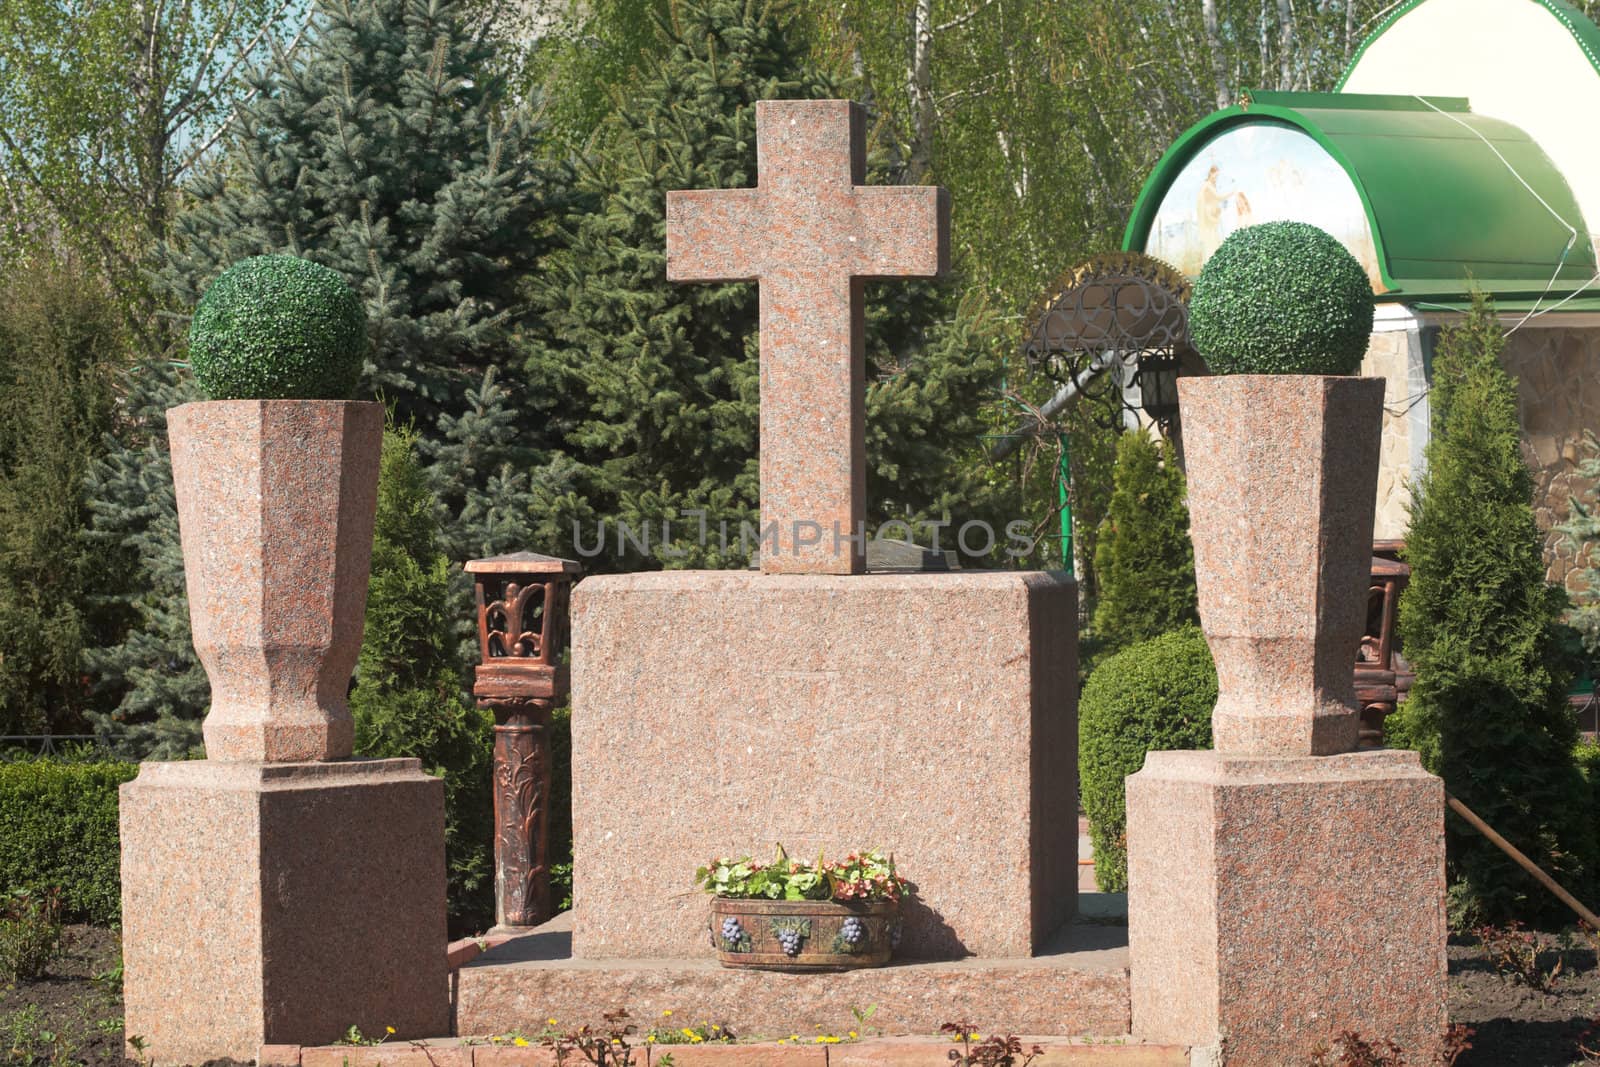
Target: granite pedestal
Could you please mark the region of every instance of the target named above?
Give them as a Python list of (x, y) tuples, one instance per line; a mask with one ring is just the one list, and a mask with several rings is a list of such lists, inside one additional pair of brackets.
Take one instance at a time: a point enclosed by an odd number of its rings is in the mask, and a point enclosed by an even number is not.
[(1312, 757), (1248, 757), (1206, 752), (1151, 752), (1142, 770), (1127, 779), (1131, 995), (1134, 1036), (1195, 1046), (1218, 1045), (1228, 1067), (1272, 1067), (1307, 1062), (1312, 1048), (1346, 1030), (1400, 1044), (1409, 1063), (1430, 1063), (1446, 1025), (1446, 929), (1442, 782), (1422, 769), (1415, 752), (1381, 750)]
[(352, 1024), (371, 1036), (393, 1027), (398, 1038), (438, 1036), (448, 1031), (442, 781), (423, 774), (416, 759), (311, 763), (192, 762), (144, 764), (137, 779), (121, 787), (121, 824), (125, 1029), (158, 1064), (200, 1063), (222, 1057), (250, 1062), (262, 1044), (320, 1044), (339, 1039)]
[(900, 958), (1027, 957), (1073, 916), (1076, 898), (1076, 587), (1070, 579), (1041, 573), (1001, 572), (859, 575), (767, 575), (736, 572), (662, 572), (590, 577), (573, 591), (573, 688), (574, 956), (581, 959), (710, 958), (706, 896), (693, 888), (694, 869), (720, 853), (768, 855), (777, 841), (798, 857), (877, 847), (891, 852), (917, 892), (908, 909)]

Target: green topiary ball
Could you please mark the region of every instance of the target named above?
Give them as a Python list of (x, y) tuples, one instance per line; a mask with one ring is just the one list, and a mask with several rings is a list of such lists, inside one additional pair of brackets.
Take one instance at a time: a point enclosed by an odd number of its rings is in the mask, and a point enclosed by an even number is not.
[(1082, 803), (1090, 825), (1097, 881), (1102, 891), (1119, 892), (1127, 889), (1125, 778), (1142, 768), (1147, 751), (1211, 748), (1211, 715), (1219, 693), (1215, 667), (1202, 631), (1197, 626), (1187, 626), (1126, 648), (1097, 665), (1081, 693), (1079, 715), (1079, 753)]
[(1193, 343), (1212, 373), (1348, 375), (1356, 371), (1367, 348), (1373, 320), (1373, 292), (1362, 265), (1332, 235), (1307, 223), (1277, 220), (1232, 232), (1208, 261), (1193, 286), (1189, 325)]
[(190, 365), (203, 391), (213, 399), (350, 399), (359, 380), (367, 348), (365, 311), (361, 301), (336, 271), (295, 256), (279, 254), (245, 258), (222, 273), (207, 289), (194, 312), (189, 333)]

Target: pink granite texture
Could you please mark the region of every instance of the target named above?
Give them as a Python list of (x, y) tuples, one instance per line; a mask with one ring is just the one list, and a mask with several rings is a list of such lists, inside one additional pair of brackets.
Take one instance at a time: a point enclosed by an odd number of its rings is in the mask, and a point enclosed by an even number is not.
[(345, 694), (361, 646), (384, 416), (382, 404), (350, 401), (229, 400), (187, 404), (169, 411), (168, 424), (194, 644), (212, 685), (212, 705), (203, 726), (207, 754), (212, 760), (293, 761), (341, 759), (352, 754), (353, 729)]
[(1133, 1030), (1142, 1040), (1221, 1047), (1228, 1067), (1273, 1067), (1306, 1063), (1317, 1042), (1330, 1043), (1343, 1029), (1399, 1043), (1409, 1063), (1431, 1063), (1446, 1023), (1447, 972), (1442, 782), (1422, 769), (1415, 752), (1381, 750), (1319, 757), (1237, 757), (1211, 752), (1151, 752), (1142, 770), (1128, 778), (1129, 933)]
[(1201, 623), (1218, 668), (1219, 696), (1213, 716), (1214, 744), (1220, 752), (1291, 756), (1347, 752), (1357, 747), (1359, 722), (1351, 672), (1366, 619), (1384, 383), (1382, 379), (1299, 375), (1237, 375), (1179, 379), (1179, 392)]
[(949, 270), (949, 200), (937, 187), (865, 187), (865, 114), (860, 105), (841, 100), (757, 102), (758, 185), (753, 189), (680, 191), (667, 194), (667, 278), (677, 281), (758, 281), (760, 285), (760, 468), (762, 529), (776, 529), (776, 542), (763, 542), (760, 567), (767, 573), (860, 573), (864, 568), (863, 543), (850, 540), (865, 519), (863, 278), (936, 276)]
[(340, 1038), (352, 1023), (371, 1035), (395, 1026), (398, 1038), (440, 1036), (450, 1025), (446, 957), (443, 785), (412, 759), (312, 763), (185, 762), (143, 764), (137, 779), (120, 787), (125, 1033), (142, 1037), (156, 1063), (200, 1063), (215, 1058), (252, 1059), (263, 1044), (321, 1044)]
[(457, 977), (457, 1033), (503, 1033), (515, 1027), (536, 1028), (553, 1016), (563, 1028), (600, 1024), (602, 1013), (623, 1004), (644, 1028), (666, 1018), (725, 1025), (744, 1037), (845, 1032), (858, 1026), (850, 1009), (875, 1005), (870, 1027), (876, 1032), (933, 1034), (944, 1022), (963, 1019), (1011, 1031), (1110, 1038), (1127, 1036), (1130, 1027), (1126, 933), (1121, 927), (1075, 924), (1037, 957), (909, 963), (835, 973), (784, 973), (723, 968), (712, 959), (638, 960), (583, 960), (570, 957), (570, 912), (527, 935), (490, 950), (462, 968)]
[(718, 854), (769, 854), (777, 841), (799, 856), (876, 847), (892, 852), (918, 893), (906, 913), (902, 957), (1026, 956), (1073, 915), (1076, 901), (1076, 587), (1069, 579), (1040, 573), (974, 572), (848, 576), (754, 574), (746, 572), (662, 572), (590, 577), (573, 591), (573, 764), (588, 770), (573, 776), (575, 955), (581, 958), (710, 958), (706, 897), (693, 889), (694, 869)]

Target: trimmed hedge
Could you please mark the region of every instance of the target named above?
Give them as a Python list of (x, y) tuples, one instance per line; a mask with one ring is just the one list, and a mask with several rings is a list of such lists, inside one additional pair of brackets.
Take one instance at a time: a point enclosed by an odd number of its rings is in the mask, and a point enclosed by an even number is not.
[(1190, 310), (1190, 331), (1195, 346), (1211, 373), (1348, 375), (1356, 372), (1368, 346), (1373, 322), (1373, 291), (1363, 268), (1338, 240), (1317, 227), (1301, 222), (1279, 221), (1247, 227), (1231, 233), (1206, 264), (1194, 284)]
[(355, 393), (367, 350), (367, 325), (364, 305), (338, 272), (307, 260), (282, 254), (251, 257), (237, 262), (211, 283), (194, 311), (189, 334), (189, 361), (199, 385), (211, 399), (348, 399)]
[(136, 776), (139, 765), (125, 762), (82, 763), (41, 760), (0, 765), (0, 893), (27, 888), (60, 888), (64, 920), (76, 922), (111, 923), (120, 917), (120, 852), (117, 787)]
[(1147, 751), (1208, 749), (1212, 746), (1211, 717), (1218, 691), (1214, 663), (1200, 628), (1188, 626), (1131, 646), (1104, 661), (1092, 672), (1079, 701), (1081, 799), (1089, 822), (1098, 884), (1103, 891), (1119, 892), (1127, 889), (1125, 778), (1142, 767)]

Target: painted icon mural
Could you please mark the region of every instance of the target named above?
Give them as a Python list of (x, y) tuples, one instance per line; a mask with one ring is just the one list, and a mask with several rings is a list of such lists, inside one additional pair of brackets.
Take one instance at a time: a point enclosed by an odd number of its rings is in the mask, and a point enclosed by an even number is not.
[(1347, 173), (1314, 139), (1294, 127), (1262, 122), (1232, 127), (1210, 141), (1191, 158), (1168, 189), (1152, 223), (1145, 251), (1194, 277), (1229, 234), (1242, 227), (1267, 221), (1294, 220), (1316, 225), (1338, 238), (1363, 266), (1376, 292), (1383, 292), (1374, 243), (1360, 197)]

